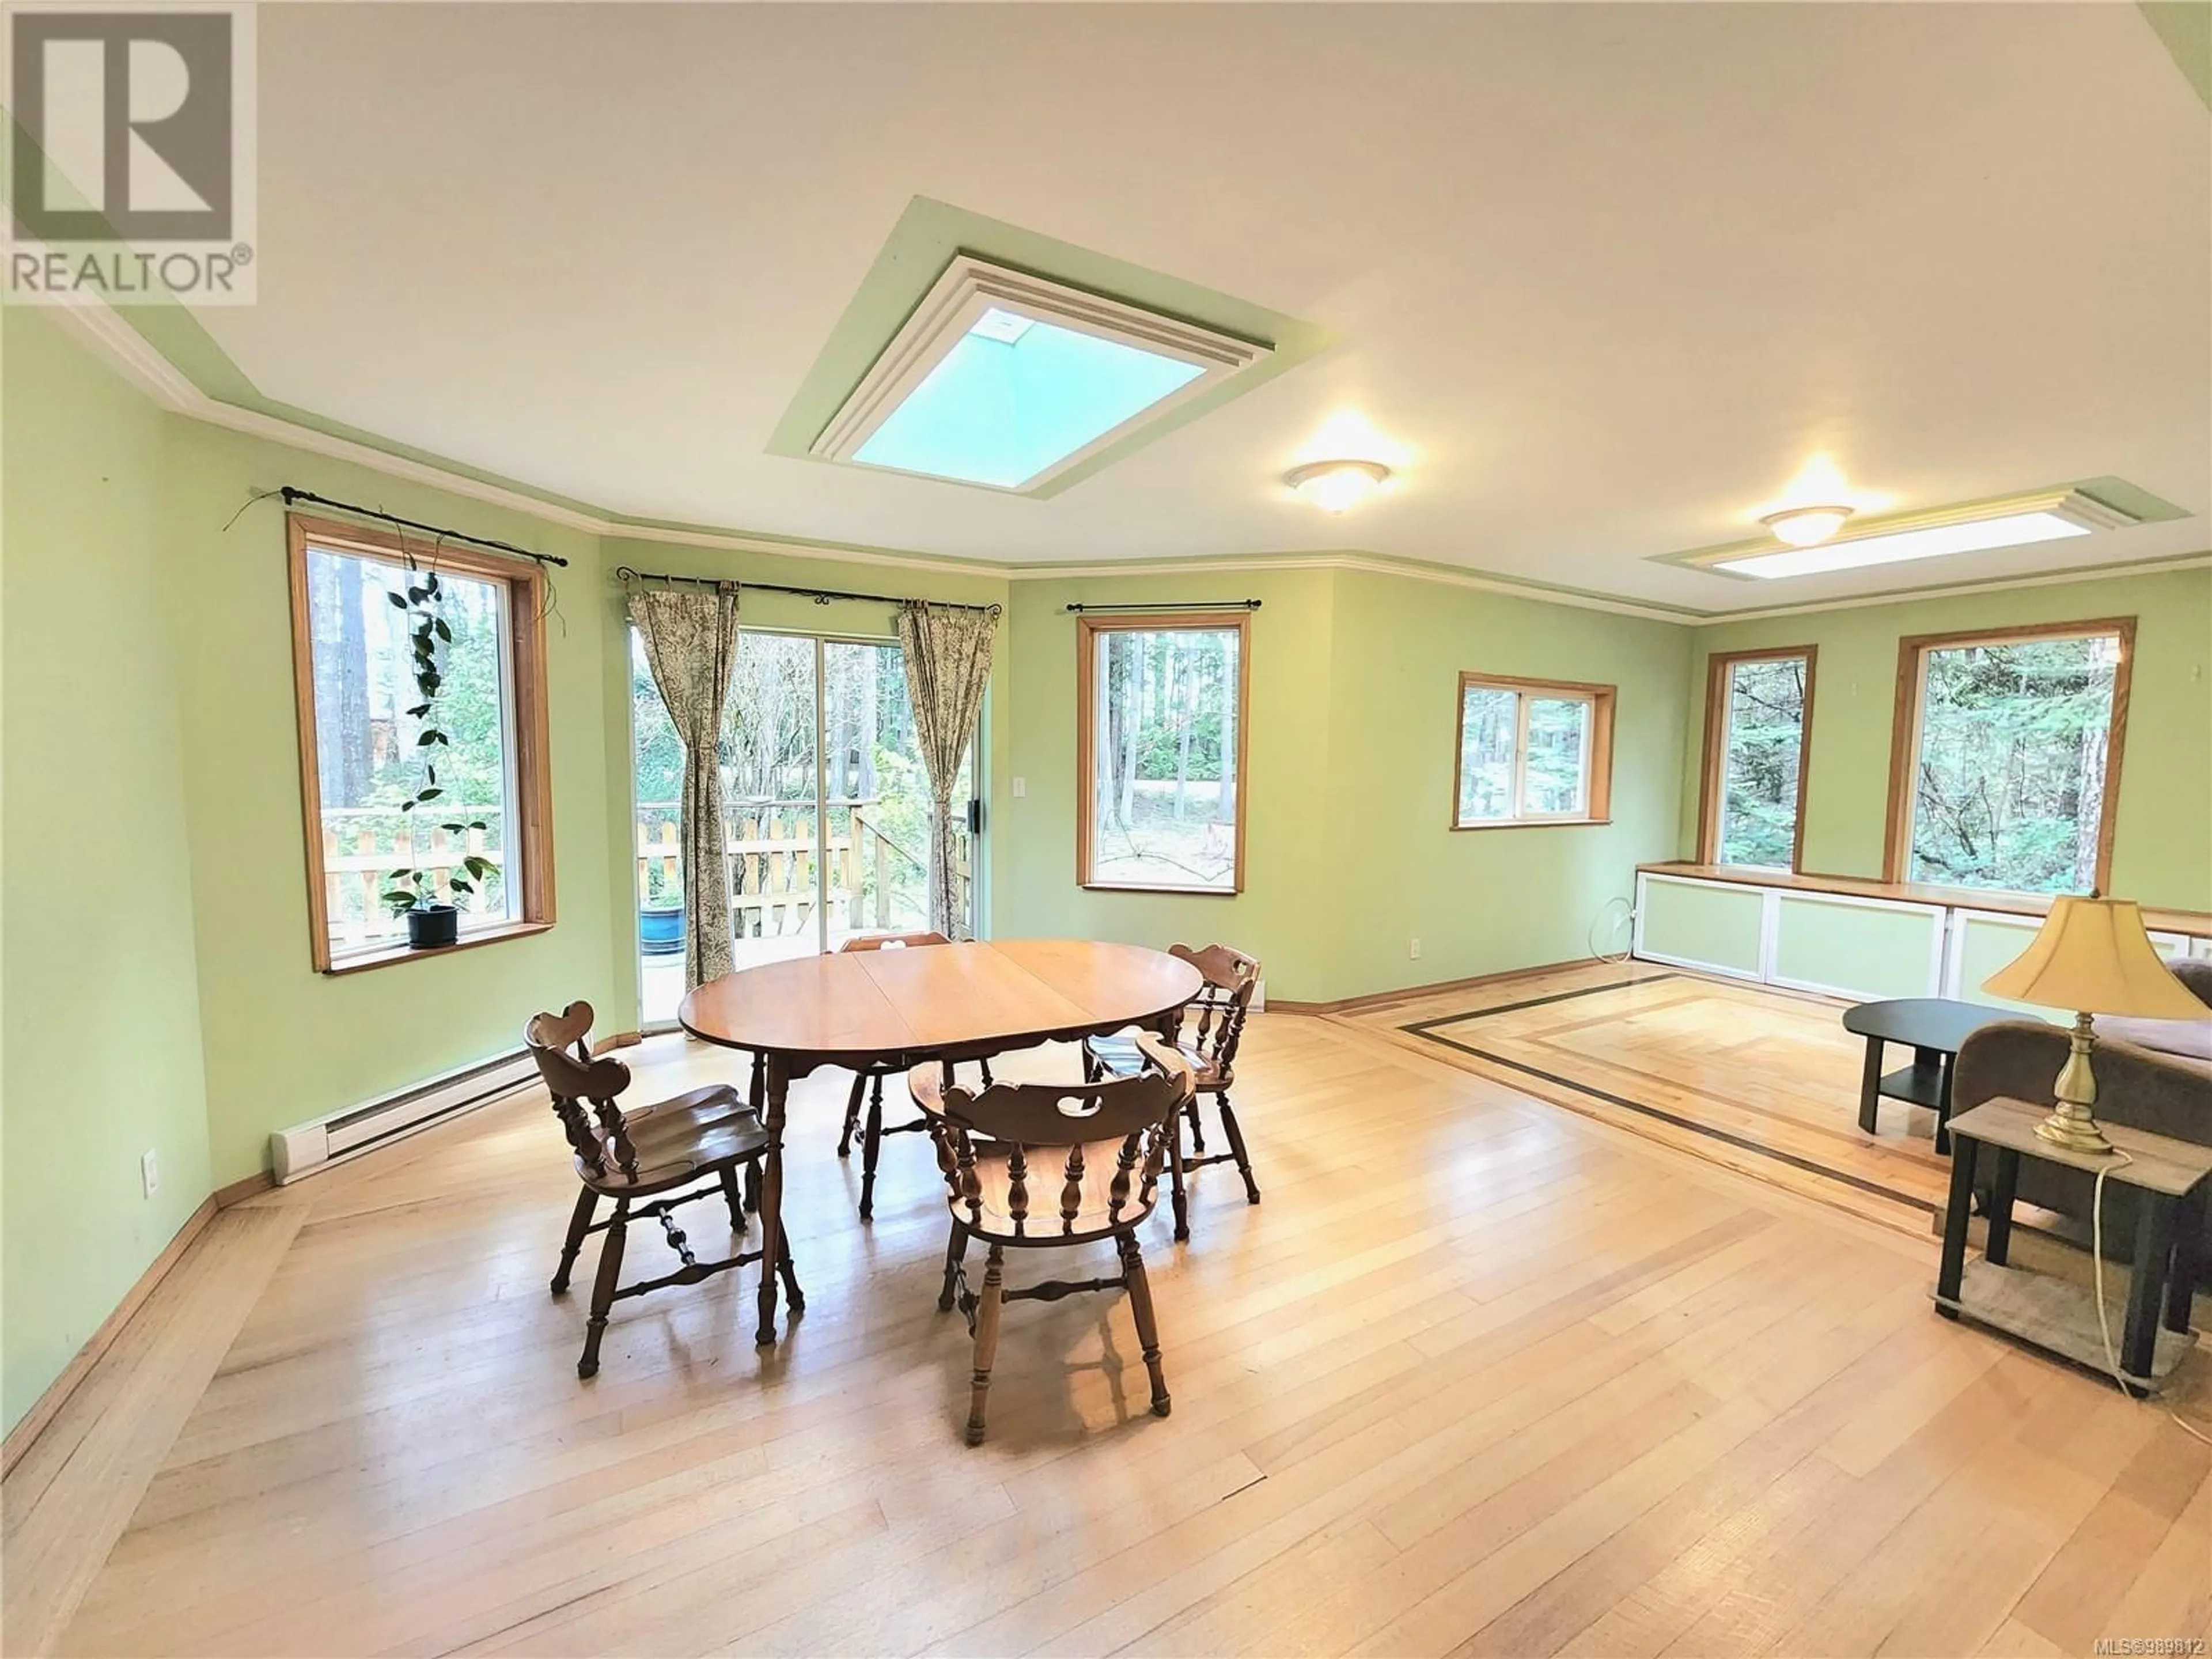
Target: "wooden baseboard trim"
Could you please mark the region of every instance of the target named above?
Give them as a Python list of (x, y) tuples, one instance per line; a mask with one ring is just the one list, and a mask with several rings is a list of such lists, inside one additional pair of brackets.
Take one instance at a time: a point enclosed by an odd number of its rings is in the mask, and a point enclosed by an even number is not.
[(643, 1040), (642, 1033), (638, 1030), (613, 1034), (597, 1041), (592, 1047), (592, 1054), (596, 1057), (616, 1049), (639, 1045)]
[(1568, 960), (1322, 1002), (1304, 1002), (1268, 999), (1264, 1011), (1307, 1015), (1328, 1015), (1366, 1012), (1405, 1001), (1526, 978), (1583, 965), (1589, 958)]
[(193, 1211), (167, 1244), (32, 1407), (0, 1443), (0, 1477), (12, 1470), (112, 1345), (131, 1318), (203, 1231), (219, 1209), (218, 1195), (211, 1194)]
[(219, 1211), (274, 1188), (276, 1183), (272, 1170), (262, 1170), (217, 1189), (212, 1196), (212, 1202)]

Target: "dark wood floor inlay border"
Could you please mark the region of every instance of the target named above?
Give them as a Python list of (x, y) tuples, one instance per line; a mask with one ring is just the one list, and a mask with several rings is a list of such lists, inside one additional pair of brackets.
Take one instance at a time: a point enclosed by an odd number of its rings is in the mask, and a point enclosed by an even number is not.
[(1609, 994), (1681, 977), (1674, 974), (1656, 974), (1430, 1018), (1399, 1026), (1404, 1033), (1600, 1101), (1934, 1216), (1938, 1212), (1935, 1203), (1887, 1186), (1680, 1115), (1442, 1035), (1437, 1029), (1578, 998)]

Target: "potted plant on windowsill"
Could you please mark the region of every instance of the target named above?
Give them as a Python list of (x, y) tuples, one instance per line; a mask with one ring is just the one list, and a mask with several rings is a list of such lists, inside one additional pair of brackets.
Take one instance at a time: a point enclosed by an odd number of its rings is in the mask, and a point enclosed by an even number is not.
[[(423, 950), (457, 944), (459, 908), (438, 896), (434, 872), (416, 867), (416, 810), (443, 797), (432, 755), (450, 741), (435, 720), (435, 708), (443, 681), (437, 662), (437, 645), (453, 640), (452, 629), (440, 613), (441, 590), (435, 571), (422, 573), (420, 583), (411, 579), (418, 573), (410, 557), (408, 566), (410, 580), (404, 592), (388, 592), (390, 603), (407, 613), (413, 663), (412, 672), (420, 701), (404, 713), (422, 723), (415, 747), (422, 762), (422, 781), (400, 807), (408, 832), (404, 851), (410, 861), (391, 872), (381, 899), (396, 916), (405, 916), (410, 948)], [(471, 850), (450, 873), (446, 885), (454, 895), (472, 895), (495, 867), (489, 860)], [(439, 826), (452, 835), (485, 830), (483, 820), (446, 823)]]

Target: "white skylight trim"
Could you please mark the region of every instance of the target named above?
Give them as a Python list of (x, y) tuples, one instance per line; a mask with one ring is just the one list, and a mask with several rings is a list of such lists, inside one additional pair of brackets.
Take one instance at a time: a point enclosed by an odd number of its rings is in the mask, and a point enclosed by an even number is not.
[(1773, 580), (2035, 544), (2136, 524), (2138, 519), (2076, 490), (2067, 489), (1869, 523), (1826, 542), (1807, 547), (1747, 544), (1698, 558), (1698, 564), (1731, 575)]
[[(1272, 355), (1273, 347), (968, 256), (956, 256), (810, 447), (815, 456), (1017, 493), (1034, 493), (1121, 439)], [(1189, 368), (1187, 380), (1170, 371), (1164, 378), (1182, 382), (1082, 443), (1018, 477), (991, 477), (885, 464), (860, 453), (968, 337), (1018, 346), (1040, 325), (1089, 336), (1128, 350)]]

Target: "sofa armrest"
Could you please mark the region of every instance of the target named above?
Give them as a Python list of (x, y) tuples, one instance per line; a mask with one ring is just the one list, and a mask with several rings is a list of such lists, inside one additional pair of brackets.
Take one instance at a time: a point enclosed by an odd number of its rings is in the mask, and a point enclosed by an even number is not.
[[(2100, 1120), (2200, 1144), (2212, 1144), (2212, 1067), (2113, 1040), (2097, 1042), (2092, 1061), (2098, 1090), (2094, 1112)], [(1954, 1115), (2001, 1096), (2045, 1105), (2055, 1103), (2054, 1085), (2069, 1054), (2069, 1032), (2039, 1022), (2020, 1021), (1986, 1026), (1969, 1037), (1958, 1054), (1954, 1082)]]
[(2199, 1000), (2208, 1005), (2208, 1012), (2212, 1012), (2212, 960), (2179, 957), (2169, 957), (2163, 959), (2167, 967)]

